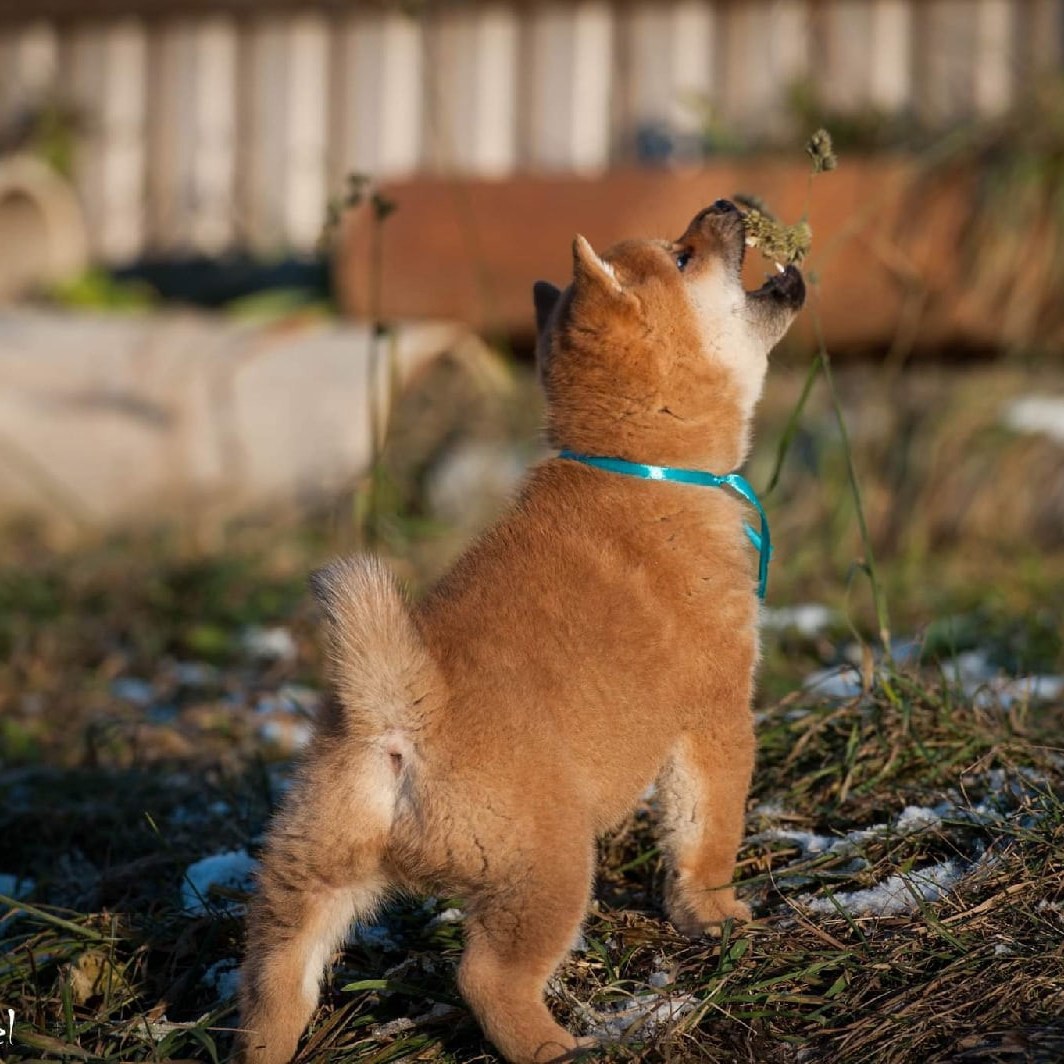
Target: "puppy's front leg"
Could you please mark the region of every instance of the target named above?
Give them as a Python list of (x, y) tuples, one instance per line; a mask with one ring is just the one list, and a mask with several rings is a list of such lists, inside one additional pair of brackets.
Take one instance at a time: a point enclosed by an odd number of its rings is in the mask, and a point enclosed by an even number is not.
[(750, 917), (749, 907), (736, 899), (731, 881), (743, 832), (746, 801), (753, 769), (755, 748), (752, 717), (745, 708), (723, 727), (700, 733), (686, 732), (672, 752), (657, 787), (662, 813), (662, 843), (670, 865), (665, 907), (673, 924), (683, 933), (692, 936), (720, 930), (714, 926), (730, 917), (747, 921)]

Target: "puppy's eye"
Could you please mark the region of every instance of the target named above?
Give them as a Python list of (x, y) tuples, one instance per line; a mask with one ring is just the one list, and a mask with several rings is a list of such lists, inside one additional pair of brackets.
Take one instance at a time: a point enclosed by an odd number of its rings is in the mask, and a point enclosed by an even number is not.
[(691, 258), (691, 251), (684, 251), (678, 252), (675, 259), (677, 267), (681, 272), (684, 271)]

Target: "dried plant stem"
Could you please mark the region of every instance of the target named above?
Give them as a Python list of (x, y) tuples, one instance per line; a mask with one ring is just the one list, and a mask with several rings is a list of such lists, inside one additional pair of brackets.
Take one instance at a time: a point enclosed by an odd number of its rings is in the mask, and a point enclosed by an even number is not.
[[(890, 659), (890, 627), (888, 606), (879, 579), (850, 440), (839, 396), (835, 384), (818, 310), (815, 305), (810, 308), (818, 349), (807, 372), (799, 398), (789, 416), (778, 446), (775, 463), (765, 494), (771, 493), (778, 483), (784, 462), (792, 444), (801, 418), (818, 375), (822, 375), (827, 386), (845, 454), (848, 480), (854, 500), (865, 557), (860, 566), (869, 578), (879, 634), (885, 656)], [(810, 284), (815, 289), (815, 281)]]
[(891, 657), (890, 642), (890, 625), (888, 607), (878, 576), (872, 543), (867, 523), (859, 480), (853, 458), (853, 452), (841, 403), (832, 373), (830, 356), (827, 350), (818, 309), (815, 304), (811, 309), (818, 350), (816, 361), (827, 386), (843, 446), (849, 483), (854, 502), (865, 557), (862, 566), (869, 579), (883, 653), (889, 662)]
[(75, 922), (63, 919), (35, 906), (6, 895), (0, 894), (0, 906), (6, 909), (25, 913), (44, 923), (71, 933), (77, 937), (100, 943), (109, 943), (108, 937)]
[[(394, 206), (375, 192), (368, 201), (372, 216), (369, 280), (370, 355), (367, 370), (367, 395), (369, 406), (370, 461), (368, 482), (356, 518), (356, 529), (364, 547), (373, 547), (378, 539), (379, 511), (379, 481), (386, 428), (397, 391), (397, 347), (394, 331), (383, 321), (383, 230), (385, 222)], [(384, 392), (382, 397), (382, 375)]]
[[(885, 596), (879, 580), (851, 444), (827, 349), (818, 307), (819, 288), (814, 275), (810, 274), (808, 283), (815, 297), (810, 306), (818, 350), (808, 370), (798, 401), (791, 412), (778, 446), (775, 465), (765, 494), (771, 492), (778, 483), (784, 461), (795, 436), (800, 419), (819, 372), (826, 382), (844, 450), (848, 479), (855, 506), (865, 557), (859, 565), (869, 579), (880, 639), (887, 662), (891, 660), (889, 613)], [(820, 128), (805, 147), (813, 162), (808, 178), (803, 219), (808, 217), (813, 176), (836, 168), (837, 162), (829, 132)]]
[(811, 363), (805, 379), (799, 399), (790, 414), (779, 443), (774, 468), (765, 495), (770, 494), (778, 483), (786, 456), (793, 442), (800, 420), (816, 379), (821, 367), (819, 352)]

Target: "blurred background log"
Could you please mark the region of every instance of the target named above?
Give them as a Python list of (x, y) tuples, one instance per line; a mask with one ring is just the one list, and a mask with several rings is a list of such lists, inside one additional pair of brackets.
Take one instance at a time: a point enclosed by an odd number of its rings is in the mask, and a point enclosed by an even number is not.
[[(902, 160), (848, 159), (843, 167), (815, 183), (810, 197), (807, 165), (758, 158), (722, 161), (703, 168), (672, 172), (638, 170), (616, 171), (603, 178), (517, 178), (501, 182), (422, 179), (386, 186), (383, 192), (398, 208), (382, 229), (382, 313), (385, 318), (438, 317), (456, 319), (490, 335), (528, 337), (532, 328), (531, 281), (540, 277), (564, 285), (571, 276), (571, 239), (579, 231), (600, 251), (631, 235), (677, 237), (697, 211), (718, 198), (754, 191), (785, 221), (807, 213), (814, 232), (813, 252), (806, 265), (824, 291), (818, 303), (827, 342), (832, 349), (889, 349), (899, 342), (924, 351), (954, 344), (991, 348), (1000, 340), (1000, 307), (970, 305), (967, 277), (956, 260), (965, 224), (971, 213), (974, 175), (959, 174), (951, 182), (926, 183), (919, 168)], [(350, 212), (337, 262), (340, 304), (355, 317), (369, 314), (374, 218), (369, 206)], [(772, 266), (755, 253), (750, 253), (745, 268), (747, 287), (757, 287)], [(805, 314), (792, 334), (791, 344), (807, 348), (814, 342), (811, 315)]]

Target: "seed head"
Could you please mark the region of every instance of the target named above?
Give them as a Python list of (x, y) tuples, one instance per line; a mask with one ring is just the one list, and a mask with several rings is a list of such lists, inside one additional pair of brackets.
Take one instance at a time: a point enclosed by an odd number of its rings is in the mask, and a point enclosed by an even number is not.
[(765, 258), (783, 264), (799, 264), (808, 252), (811, 245), (812, 232), (808, 222), (803, 219), (793, 225), (787, 225), (756, 209), (748, 209), (744, 215), (745, 239), (748, 246), (757, 247)]
[(834, 170), (838, 164), (837, 156), (834, 154), (831, 135), (826, 129), (821, 128), (812, 135), (806, 146), (806, 151), (812, 161), (812, 172), (816, 174)]

